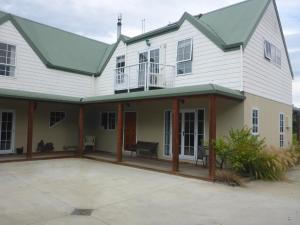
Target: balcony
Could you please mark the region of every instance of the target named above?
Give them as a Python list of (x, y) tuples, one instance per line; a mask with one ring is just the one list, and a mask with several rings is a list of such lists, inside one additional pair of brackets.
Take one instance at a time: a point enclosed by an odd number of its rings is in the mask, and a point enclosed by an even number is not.
[(139, 91), (145, 91), (154, 89), (169, 88), (174, 86), (175, 78), (175, 66), (162, 64), (153, 63), (149, 63), (141, 63), (124, 67), (120, 67), (115, 70), (114, 88), (116, 93), (128, 92)]

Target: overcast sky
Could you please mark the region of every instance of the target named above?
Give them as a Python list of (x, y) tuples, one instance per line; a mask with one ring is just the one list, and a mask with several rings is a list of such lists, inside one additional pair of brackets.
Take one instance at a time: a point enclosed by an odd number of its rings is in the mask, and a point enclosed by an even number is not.
[[(151, 0), (87, 0), (0, 0), (0, 9), (20, 16), (76, 33), (109, 43), (113, 43), (116, 39), (116, 22), (118, 14), (122, 12), (123, 22), (122, 33), (129, 36), (133, 36), (141, 33), (142, 29), (141, 20), (146, 19), (146, 31), (148, 31), (178, 20), (185, 11), (194, 14), (203, 13), (241, 1), (239, 0)], [(293, 67), (295, 78), (293, 84), (294, 104), (300, 108), (300, 0), (277, 0), (277, 3)]]

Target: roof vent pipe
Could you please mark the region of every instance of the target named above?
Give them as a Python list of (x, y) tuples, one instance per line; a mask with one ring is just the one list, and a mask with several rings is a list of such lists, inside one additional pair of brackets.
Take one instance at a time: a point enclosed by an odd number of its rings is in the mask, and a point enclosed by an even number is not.
[(122, 14), (119, 14), (118, 18), (117, 27), (117, 40), (118, 40), (121, 34), (122, 20)]

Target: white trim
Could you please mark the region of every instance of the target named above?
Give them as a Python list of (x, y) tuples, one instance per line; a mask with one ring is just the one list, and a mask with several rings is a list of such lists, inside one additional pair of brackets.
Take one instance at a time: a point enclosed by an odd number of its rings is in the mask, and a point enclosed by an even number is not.
[[(175, 72), (176, 76), (181, 76), (188, 75), (192, 74), (193, 70), (193, 59), (192, 61), (193, 53), (193, 37), (190, 37), (180, 40), (177, 41), (176, 50), (176, 65), (175, 70), (176, 70)], [(188, 60), (184, 60), (178, 61), (178, 45), (180, 41), (188, 41), (186, 40), (191, 40), (191, 47), (190, 58)], [(177, 63), (188, 62), (191, 61), (191, 72), (187, 73), (178, 74), (177, 66), (179, 64)]]
[(244, 65), (244, 61), (243, 57), (244, 59), (243, 50), (243, 45), (240, 45), (240, 54), (241, 60), (240, 71), (241, 69), (240, 74), (240, 91), (243, 91), (244, 89), (243, 81), (244, 83), (243, 79), (244, 73), (243, 75)]
[[(194, 155), (192, 156), (185, 156), (184, 154), (184, 150), (183, 143), (181, 146), (181, 154), (179, 154), (179, 159), (186, 160), (193, 160), (197, 157), (198, 151), (198, 112), (199, 110), (203, 110), (204, 115), (203, 122), (203, 140), (205, 143), (206, 137), (206, 111), (205, 107), (198, 107), (200, 108), (188, 109), (183, 109), (179, 110), (183, 117), (183, 113), (194, 112), (195, 117), (194, 118)], [(168, 109), (167, 109), (163, 111), (164, 115), (163, 134), (163, 156), (167, 158), (171, 158), (172, 156), (172, 129), (173, 131), (172, 122), (172, 110)], [(166, 118), (165, 117), (165, 113), (166, 111), (170, 111), (170, 150), (170, 154), (168, 155), (165, 154), (165, 148), (164, 150), (165, 144), (165, 122)], [(184, 121), (182, 116), (181, 121), (181, 127), (183, 130), (183, 127)], [(181, 144), (183, 138), (182, 134), (182, 130), (180, 130), (181, 136)]]
[(16, 42), (11, 42), (6, 40), (0, 39), (0, 43), (1, 43), (13, 46), (15, 47), (15, 63), (14, 65), (2, 64), (0, 65), (4, 65), (13, 66), (15, 68), (14, 75), (6, 76), (4, 76), (0, 75), (0, 78), (3, 79), (15, 78), (17, 74), (17, 60), (18, 56), (17, 58), (18, 48), (18, 44), (14, 43)]
[[(163, 156), (167, 158), (171, 158), (172, 156), (172, 110), (168, 109), (164, 109), (166, 110), (163, 110), (164, 117), (163, 126)], [(165, 117), (166, 113), (166, 112), (170, 112), (170, 133), (169, 140), (170, 138), (169, 142), (170, 140), (169, 149), (169, 155), (166, 155), (165, 152), (165, 144), (166, 146), (165, 139), (165, 133), (166, 129), (165, 131), (166, 115)]]
[[(260, 131), (260, 110), (258, 108), (254, 107), (251, 109), (251, 118), (250, 116), (251, 120), (251, 131), (252, 135), (259, 135)], [(257, 132), (254, 133), (253, 130), (253, 111), (256, 110), (257, 110)]]
[[(286, 126), (285, 126), (286, 124), (285, 113), (281, 112), (279, 114), (279, 146), (280, 148), (284, 148), (285, 146), (285, 132)], [(282, 133), (281, 131), (281, 115), (283, 120)], [(282, 144), (281, 146), (281, 136), (283, 137)]]
[[(16, 112), (15, 110), (7, 109), (0, 109), (0, 114), (2, 114), (2, 112), (9, 112), (13, 114), (12, 127), (11, 144), (11, 149), (9, 150), (0, 150), (0, 154), (8, 154), (15, 153), (15, 130), (16, 116)], [(0, 130), (1, 132), (1, 127)]]

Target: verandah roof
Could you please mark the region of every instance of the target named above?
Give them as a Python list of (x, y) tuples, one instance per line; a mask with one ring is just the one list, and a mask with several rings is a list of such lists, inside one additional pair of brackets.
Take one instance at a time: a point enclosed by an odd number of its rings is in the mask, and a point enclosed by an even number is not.
[(107, 95), (88, 97), (74, 97), (59, 95), (45, 94), (37, 92), (20, 91), (18, 90), (4, 89), (0, 88), (0, 97), (5, 98), (19, 99), (40, 101), (55, 102), (69, 103), (78, 104), (101, 103), (122, 102), (126, 102), (138, 100), (153, 99), (161, 99), (175, 97), (193, 96), (200, 95), (204, 95), (215, 94), (224, 96), (239, 100), (245, 99), (243, 92), (235, 90), (230, 89), (219, 85), (209, 84), (199, 85), (183, 87), (179, 87), (163, 89), (136, 92), (117, 94)]

